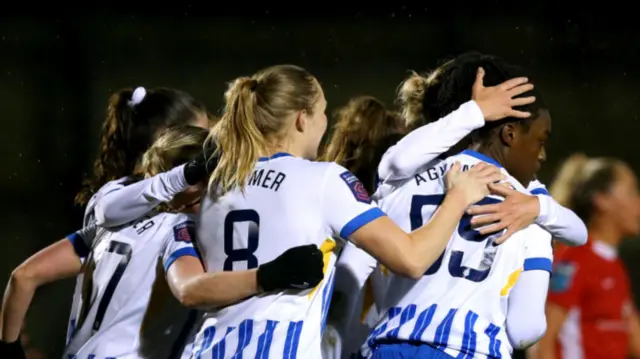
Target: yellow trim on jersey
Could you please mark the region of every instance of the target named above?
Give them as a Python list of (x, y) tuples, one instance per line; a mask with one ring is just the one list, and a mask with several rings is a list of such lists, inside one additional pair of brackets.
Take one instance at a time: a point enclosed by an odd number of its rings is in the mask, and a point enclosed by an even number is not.
[(374, 303), (373, 292), (373, 288), (370, 277), (369, 277), (365, 283), (365, 290), (363, 298), (362, 310), (360, 318), (360, 323), (364, 323), (367, 315), (370, 311)]
[(509, 292), (515, 285), (517, 281), (519, 278), (521, 271), (522, 273), (522, 268), (520, 268), (515, 271), (509, 275), (507, 282), (507, 283), (502, 289), (500, 292), (501, 297), (502, 296), (506, 296)]
[(386, 276), (390, 275), (389, 274), (389, 270), (384, 265), (380, 264), (380, 269), (382, 274)]
[[(334, 248), (335, 250), (336, 244), (333, 239), (325, 239), (325, 240), (320, 247), (320, 250), (323, 254), (323, 261), (324, 265), (323, 270), (323, 274), (326, 274), (331, 258)], [(315, 292), (320, 286), (320, 284), (311, 290), (308, 296), (310, 300)]]

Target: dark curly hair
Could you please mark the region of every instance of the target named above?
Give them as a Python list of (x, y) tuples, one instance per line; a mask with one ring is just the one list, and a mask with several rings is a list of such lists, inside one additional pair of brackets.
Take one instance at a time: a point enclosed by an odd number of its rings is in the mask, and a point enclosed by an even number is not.
[[(480, 66), (485, 70), (484, 85), (488, 87), (497, 85), (509, 79), (524, 76), (531, 78), (522, 67), (510, 64), (495, 56), (482, 54), (478, 52), (467, 52), (443, 63), (440, 67), (424, 76), (414, 72), (400, 85), (398, 92), (398, 102), (402, 109), (403, 116), (408, 126), (412, 129), (437, 120), (454, 111), (463, 104), (472, 99), (472, 87), (476, 77), (477, 70)], [(531, 121), (537, 118), (540, 110), (547, 108), (537, 88), (518, 97), (535, 96), (537, 100), (532, 104), (514, 108), (518, 110), (531, 112), (532, 116), (526, 120), (512, 118), (508, 118), (488, 124), (476, 132), (476, 136), (485, 137), (492, 130), (507, 122), (518, 122), (525, 126), (530, 125)]]

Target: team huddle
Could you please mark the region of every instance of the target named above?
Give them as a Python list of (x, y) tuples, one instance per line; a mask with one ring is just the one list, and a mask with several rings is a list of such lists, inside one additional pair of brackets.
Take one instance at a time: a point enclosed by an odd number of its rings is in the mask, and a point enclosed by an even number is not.
[[(553, 258), (552, 239), (579, 246), (587, 242), (586, 225), (570, 210), (555, 202), (535, 176), (546, 157), (545, 143), (551, 131), (551, 114), (524, 69), (492, 56), (469, 52), (450, 60), (426, 76), (413, 73), (399, 89), (400, 113), (389, 111), (373, 98), (356, 98), (341, 111), (325, 150), (319, 149), (327, 128), (326, 101), (320, 82), (306, 70), (292, 65), (273, 66), (229, 83), (221, 118), (214, 119), (203, 105), (184, 92), (165, 88), (123, 90), (111, 96), (93, 174), (75, 200), (86, 208), (83, 228), (33, 255), (13, 272), (2, 306), (0, 358), (25, 358), (18, 336), (36, 287), (71, 276), (76, 280), (64, 359), (167, 358), (221, 359), (226, 358), (511, 358), (512, 350), (533, 345), (546, 333), (545, 306)], [(506, 216), (500, 209), (506, 198), (517, 198), (526, 204)]]

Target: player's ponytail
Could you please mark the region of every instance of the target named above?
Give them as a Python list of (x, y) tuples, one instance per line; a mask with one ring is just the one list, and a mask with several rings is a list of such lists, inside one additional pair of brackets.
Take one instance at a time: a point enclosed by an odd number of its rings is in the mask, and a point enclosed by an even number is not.
[(589, 158), (583, 154), (574, 154), (563, 163), (553, 183), (550, 187), (550, 194), (562, 205), (573, 210), (584, 222), (588, 224), (594, 212), (594, 197), (598, 194), (607, 192), (610, 188), (616, 178), (616, 169), (620, 166), (626, 166), (622, 161), (612, 158)]
[(106, 118), (103, 123), (102, 128), (98, 156), (93, 165), (93, 176), (83, 182), (83, 189), (76, 195), (75, 202), (80, 205), (85, 205), (93, 194), (103, 185), (107, 182), (113, 180), (123, 177), (131, 173), (135, 165), (129, 161), (126, 154), (128, 145), (127, 138), (132, 122), (132, 114), (128, 104), (133, 94), (133, 89), (123, 89), (111, 95), (108, 101)]
[(216, 168), (210, 180), (210, 187), (213, 182), (220, 183), (224, 192), (237, 185), (242, 187), (261, 154), (267, 153), (267, 143), (265, 137), (258, 127), (256, 116), (256, 95), (254, 91), (257, 85), (257, 81), (248, 77), (242, 77), (235, 80), (229, 87), (225, 95), (226, 106), (222, 118), (212, 130), (211, 137), (217, 142), (220, 159)]
[(209, 187), (220, 186), (223, 193), (235, 187), (243, 188), (259, 157), (269, 155), (277, 145), (283, 141), (288, 122), (297, 112), (304, 111), (312, 115), (314, 105), (318, 98), (320, 89), (315, 78), (302, 68), (290, 65), (272, 66), (249, 77), (241, 77), (231, 83), (225, 95), (225, 108), (222, 118), (211, 131), (210, 140), (216, 142), (217, 148), (215, 155), (219, 157), (218, 164), (209, 181)]
[(398, 89), (398, 94), (397, 101), (401, 109), (401, 113), (404, 120), (408, 127), (414, 127), (425, 122), (424, 107), (423, 103), (428, 82), (428, 79), (413, 71), (410, 76), (401, 83)]
[(102, 127), (99, 152), (93, 166), (93, 174), (83, 181), (83, 188), (76, 197), (76, 204), (85, 205), (93, 194), (107, 182), (131, 175), (143, 154), (151, 145), (157, 136), (159, 130), (172, 126), (183, 125), (195, 122), (201, 116), (206, 118), (207, 114), (205, 107), (188, 94), (179, 90), (164, 88), (147, 89), (143, 87), (138, 87), (134, 89), (129, 88), (123, 89), (111, 95), (108, 102), (106, 117)]

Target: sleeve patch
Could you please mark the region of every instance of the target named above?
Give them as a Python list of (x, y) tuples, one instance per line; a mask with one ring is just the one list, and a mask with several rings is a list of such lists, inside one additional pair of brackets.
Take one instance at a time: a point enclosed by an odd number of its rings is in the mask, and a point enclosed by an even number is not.
[(565, 292), (570, 289), (576, 269), (574, 264), (565, 262), (561, 262), (554, 265), (550, 281), (550, 291), (554, 293), (561, 293)]
[(353, 194), (356, 200), (363, 203), (370, 204), (372, 201), (367, 191), (364, 186), (358, 178), (349, 171), (345, 171), (339, 176), (347, 185)]
[(174, 240), (180, 242), (192, 243), (195, 238), (195, 223), (192, 221), (187, 221), (174, 226), (173, 230), (174, 236)]

